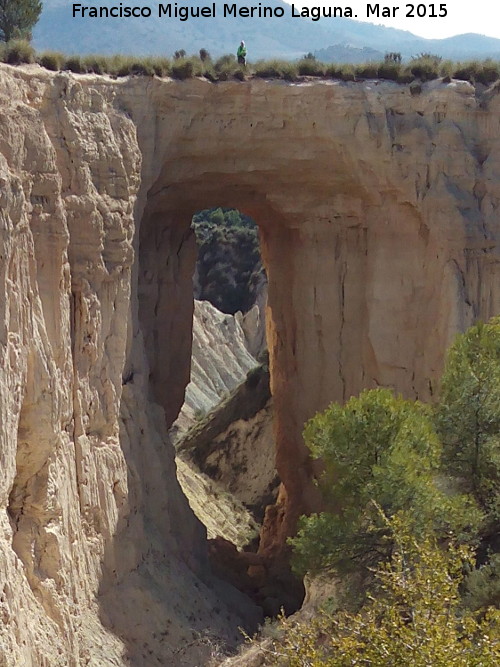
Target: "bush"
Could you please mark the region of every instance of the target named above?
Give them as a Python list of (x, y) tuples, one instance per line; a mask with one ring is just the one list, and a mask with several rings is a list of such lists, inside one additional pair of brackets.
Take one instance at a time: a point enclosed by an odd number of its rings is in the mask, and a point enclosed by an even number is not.
[(133, 61), (129, 68), (129, 75), (146, 76), (154, 76), (154, 71), (153, 67), (150, 62), (145, 61)]
[(230, 54), (227, 54), (220, 57), (215, 63), (209, 73), (209, 77), (213, 73), (218, 81), (225, 81), (231, 79), (235, 72), (239, 69), (241, 69), (238, 64), (234, 55)]
[(496, 553), (491, 556), (488, 562), (476, 569), (473, 569), (467, 576), (464, 582), (463, 591), (464, 604), (468, 609), (479, 610), (492, 606), (499, 607), (500, 601), (500, 554)]
[(101, 75), (106, 73), (110, 73), (110, 64), (109, 59), (103, 56), (87, 56), (82, 59), (82, 66), (85, 72)]
[(424, 54), (424, 55), (413, 59), (406, 69), (415, 77), (423, 81), (429, 81), (438, 78), (440, 73), (440, 66), (441, 58), (434, 56)]
[(388, 61), (383, 63), (379, 66), (378, 74), (380, 78), (388, 80), (396, 81), (400, 81), (401, 75), (401, 66), (397, 63)]
[(375, 63), (367, 63), (369, 64), (359, 65), (355, 66), (355, 73), (357, 78), (368, 79), (373, 79), (378, 77), (379, 71), (379, 66)]
[(444, 78), (447, 77), (451, 78), (453, 74), (454, 68), (454, 64), (449, 60), (445, 60), (440, 64), (439, 71), (440, 76)]
[(227, 66), (227, 65), (236, 64), (236, 57), (232, 54), (225, 54), (219, 58), (215, 63), (215, 70), (217, 71), (221, 68)]
[(500, 64), (489, 60), (483, 62), (473, 61), (457, 66), (455, 64), (452, 74), (454, 78), (464, 80), (474, 84), (479, 83), (489, 86), (500, 78)]
[(195, 298), (207, 300), (224, 312), (233, 314), (239, 310), (246, 312), (255, 302), (256, 292), (263, 280), (255, 280), (263, 271), (260, 258), (258, 235), (256, 226), (253, 220), (233, 209), (218, 208), (202, 211), (194, 216), (192, 223), (199, 249), (196, 271), (197, 283), (195, 290)]
[(155, 57), (150, 59), (150, 63), (155, 75), (161, 77), (165, 77), (170, 75), (171, 67), (171, 63), (168, 58), (160, 57)]
[(21, 40), (12, 40), (6, 44), (3, 56), (4, 62), (11, 65), (28, 64), (35, 62), (35, 51), (28, 41), (19, 39)]
[(171, 68), (171, 76), (176, 79), (181, 80), (192, 78), (195, 74), (195, 69), (194, 64), (192, 60), (186, 59), (176, 59)]
[(437, 487), (436, 480), (440, 464), (441, 446), (433, 426), (430, 409), (417, 402), (406, 401), (385, 389), (364, 391), (358, 398), (353, 397), (343, 406), (334, 404), (308, 422), (304, 432), (305, 441), (314, 458), (321, 459), (324, 471), (318, 483), (327, 512), (300, 519), (297, 536), (292, 539), (294, 569), (300, 573), (332, 570), (339, 572), (371, 567), (380, 560), (388, 546), (383, 527), (378, 525), (369, 508), (374, 501), (391, 517), (399, 511), (407, 511), (413, 520), (416, 534), (434, 530), (437, 534), (452, 531), (462, 539), (468, 539), (471, 532), (475, 535), (482, 517), (471, 499), (461, 496), (445, 496)]
[(298, 73), (296, 64), (286, 61), (274, 59), (275, 60), (259, 61), (255, 66), (255, 76), (262, 78), (283, 79), (290, 81), (296, 79)]
[(199, 56), (201, 61), (204, 62), (211, 60), (211, 58), (210, 54), (207, 49), (202, 48), (199, 52)]
[(66, 59), (64, 63), (63, 68), (70, 71), (74, 73), (85, 73), (85, 68), (82, 60), (80, 56), (71, 56)]
[(497, 81), (500, 77), (500, 68), (498, 64), (491, 62), (485, 62), (477, 73), (476, 76), (476, 81), (485, 85), (488, 86)]
[(353, 65), (338, 65), (332, 64), (326, 66), (325, 71), (325, 75), (329, 77), (334, 79), (338, 79), (344, 81), (355, 81), (355, 71)]
[(353, 665), (389, 666), (438, 667), (496, 667), (500, 662), (500, 611), (492, 608), (478, 614), (460, 608), (460, 589), (463, 584), (464, 572), (473, 567), (474, 559), (470, 550), (450, 544), (443, 550), (435, 538), (428, 537), (417, 540), (403, 515), (389, 519), (380, 513), (386, 525), (389, 538), (394, 547), (390, 559), (376, 568), (373, 591), (358, 614), (339, 612), (333, 614), (323, 610), (305, 622), (282, 618), (280, 631), (276, 632), (270, 648), (265, 650), (264, 665), (286, 665), (290, 667), (347, 667)]
[(389, 64), (397, 64), (397, 65), (401, 64), (402, 60), (402, 56), (400, 52), (390, 52), (385, 54), (384, 59), (384, 63)]
[(323, 64), (319, 62), (315, 59), (311, 59), (306, 57), (298, 61), (297, 66), (298, 74), (301, 76), (307, 76), (320, 77), (324, 76), (325, 71)]
[(38, 59), (39, 64), (46, 69), (53, 71), (58, 71), (62, 69), (64, 61), (64, 55), (58, 52), (49, 51), (41, 54)]

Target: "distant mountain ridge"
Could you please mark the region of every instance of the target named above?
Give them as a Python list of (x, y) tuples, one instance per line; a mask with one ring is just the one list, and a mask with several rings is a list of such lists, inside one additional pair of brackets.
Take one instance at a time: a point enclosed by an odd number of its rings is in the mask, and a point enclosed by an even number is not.
[[(329, 19), (324, 18), (316, 22), (292, 17), (291, 6), (280, 0), (267, 0), (262, 6), (283, 9), (284, 15), (279, 18), (261, 18), (223, 17), (223, 0), (215, 0), (216, 13), (214, 17), (190, 18), (184, 21), (174, 18), (158, 17), (157, 2), (134, 2), (135, 6), (152, 8), (152, 16), (148, 18), (102, 18), (72, 17), (72, 4), (66, 0), (44, 0), (44, 8), (39, 22), (34, 31), (34, 46), (40, 50), (59, 50), (69, 54), (116, 53), (143, 55), (171, 55), (175, 50), (184, 49), (189, 53), (195, 53), (203, 47), (215, 56), (234, 52), (241, 38), (248, 43), (250, 60), (276, 57), (295, 59), (308, 52), (317, 52), (323, 59), (359, 63), (359, 59), (374, 60), (387, 51), (400, 51), (405, 59), (426, 51), (456, 60), (475, 58), (500, 58), (500, 40), (476, 34), (459, 35), (445, 39), (424, 39), (406, 31), (344, 18)], [(212, 7), (212, 3), (194, 0), (188, 3), (178, 0), (177, 6)], [(96, 7), (116, 7), (123, 3), (102, 0)], [(235, 4), (239, 7), (250, 6), (238, 0)]]

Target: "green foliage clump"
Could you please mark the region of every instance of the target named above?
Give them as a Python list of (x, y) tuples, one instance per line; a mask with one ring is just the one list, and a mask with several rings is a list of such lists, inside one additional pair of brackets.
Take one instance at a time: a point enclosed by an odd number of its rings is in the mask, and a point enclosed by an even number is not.
[(106, 57), (102, 56), (95, 55), (91, 55), (83, 58), (82, 63), (83, 70), (88, 73), (94, 73), (100, 75), (104, 74), (110, 70), (109, 61)]
[(381, 63), (378, 69), (378, 77), (382, 79), (390, 80), (395, 81), (401, 81), (402, 76), (404, 71), (399, 63), (390, 61), (386, 61), (383, 63)]
[(419, 57), (413, 58), (407, 68), (413, 77), (420, 79), (422, 81), (428, 81), (439, 78), (440, 74), (440, 67), (441, 59), (439, 56), (435, 56), (431, 54), (421, 54)]
[(389, 64), (401, 64), (402, 60), (402, 56), (400, 52), (389, 52), (385, 54), (384, 59), (384, 63)]
[(500, 521), (500, 318), (493, 318), (488, 324), (480, 323), (458, 336), (448, 352), (442, 382), (441, 396), (436, 419), (438, 431), (443, 443), (447, 471), (461, 480), (462, 485), (473, 494), (493, 522)]
[(326, 77), (343, 81), (355, 81), (355, 71), (353, 65), (349, 64), (345, 65), (328, 64), (325, 69), (325, 75)]
[(254, 73), (256, 77), (262, 78), (281, 79), (292, 81), (296, 79), (298, 75), (298, 69), (296, 64), (288, 61), (275, 59), (271, 60), (264, 60), (258, 61), (255, 65)]
[(86, 72), (84, 64), (80, 56), (69, 56), (65, 61), (63, 67), (66, 70), (68, 70), (74, 73), (84, 73)]
[(250, 218), (233, 209), (223, 208), (204, 210), (194, 216), (192, 225), (195, 233), (199, 250), (196, 272), (195, 298), (208, 300), (221, 311), (233, 314), (239, 310), (245, 312), (255, 303), (256, 291), (262, 279), (263, 270), (260, 258), (258, 234), (255, 222)]
[(392, 548), (391, 558), (376, 567), (373, 592), (358, 613), (338, 612), (334, 614), (322, 611), (307, 622), (297, 622), (292, 619), (282, 619), (281, 631), (275, 634), (271, 650), (266, 650), (264, 664), (292, 667), (350, 667), (354, 665), (408, 667), (450, 667), (496, 667), (500, 662), (500, 610), (489, 609), (479, 614), (462, 608), (460, 594), (465, 572), (475, 564), (471, 550), (451, 543), (444, 550), (433, 535), (428, 535), (416, 540), (412, 525), (401, 514), (389, 519), (379, 512)]
[(3, 49), (3, 59), (5, 63), (13, 65), (28, 64), (35, 62), (35, 52), (32, 46), (27, 40), (20, 39), (16, 39), (8, 42)]
[(351, 398), (344, 406), (335, 403), (307, 423), (304, 438), (314, 458), (321, 460), (323, 468), (318, 484), (328, 511), (301, 518), (297, 536), (291, 540), (294, 549), (293, 564), (297, 572), (317, 572), (322, 570), (345, 571), (372, 566), (386, 555), (384, 526), (379, 526), (371, 511), (374, 501), (391, 517), (401, 511), (407, 512), (413, 523), (416, 534), (422, 534), (429, 531), (444, 534), (452, 531), (465, 539), (477, 530), (481, 516), (471, 500), (461, 495), (447, 495), (439, 490), (437, 482), (441, 455), (441, 446), (433, 425), (431, 409), (418, 402), (406, 401), (386, 389), (364, 391), (360, 396)]
[(491, 60), (487, 60), (482, 62), (478, 61), (471, 61), (466, 63), (456, 64), (452, 65), (452, 77), (458, 79), (468, 81), (472, 83), (481, 83), (485, 85), (490, 85), (495, 82), (500, 78), (500, 63)]
[(500, 607), (500, 553), (491, 554), (489, 561), (477, 568), (473, 568), (468, 574), (464, 582), (463, 591), (464, 606), (469, 609), (476, 610), (481, 610), (491, 606)]
[(176, 79), (182, 80), (194, 77), (195, 68), (192, 59), (177, 58), (172, 65), (171, 70), (171, 76)]
[(46, 69), (53, 71), (61, 71), (64, 61), (64, 56), (62, 53), (53, 51), (46, 51), (41, 54), (38, 58), (39, 64)]
[(210, 53), (209, 53), (207, 49), (203, 48), (202, 47), (199, 51), (199, 57), (202, 62), (210, 61), (211, 59)]
[[(141, 60), (137, 59), (128, 65), (127, 70), (127, 74), (131, 75), (142, 76), (154, 76), (154, 70), (151, 64), (148, 60)], [(123, 68), (120, 73), (120, 76), (123, 76)]]
[(239, 68), (236, 58), (233, 54), (225, 54), (216, 60), (213, 66), (214, 80), (224, 81), (228, 80), (232, 78), (234, 74)]
[(7, 42), (16, 39), (31, 39), (31, 31), (38, 21), (42, 10), (42, 2), (39, 0), (0, 0), (0, 41)]
[(367, 63), (367, 64), (355, 66), (356, 77), (362, 79), (373, 79), (378, 77), (379, 69), (378, 64), (374, 63)]
[(302, 76), (323, 77), (325, 73), (325, 68), (323, 64), (314, 58), (312, 59), (307, 56), (298, 61), (297, 66), (298, 75)]

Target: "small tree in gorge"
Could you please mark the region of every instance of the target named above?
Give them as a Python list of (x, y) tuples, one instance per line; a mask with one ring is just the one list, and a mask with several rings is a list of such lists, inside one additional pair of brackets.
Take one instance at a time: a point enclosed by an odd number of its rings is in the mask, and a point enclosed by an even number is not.
[(0, 0), (0, 41), (8, 41), (16, 37), (25, 38), (30, 38), (32, 29), (36, 24), (40, 16), (42, 9), (42, 2), (39, 0)]

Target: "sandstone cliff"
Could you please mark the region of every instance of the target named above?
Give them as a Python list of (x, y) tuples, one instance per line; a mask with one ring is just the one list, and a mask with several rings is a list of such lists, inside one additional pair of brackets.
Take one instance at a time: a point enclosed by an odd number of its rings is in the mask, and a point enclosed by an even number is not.
[(205, 563), (204, 533), (179, 489), (166, 430), (176, 418), (189, 379), (194, 245), (189, 226), (194, 211), (213, 206), (234, 206), (258, 220), (269, 283), (268, 330), (278, 472), (283, 483), (279, 506), (268, 512), (261, 553), (279, 554), (299, 512), (315, 507), (316, 500), (301, 434), (303, 421), (332, 399), (341, 400), (367, 386), (389, 385), (409, 396), (431, 398), (449, 339), (476, 319), (500, 312), (498, 245), (500, 188), (499, 89), (478, 96), (470, 84), (434, 82), (419, 90), (388, 83), (292, 85), (259, 81), (213, 85), (203, 81), (175, 82), (139, 78), (120, 81), (0, 67), (0, 517), (1, 659), (5, 665), (141, 665), (199, 663), (203, 647), (190, 639), (205, 628), (230, 639), (252, 611), (240, 598), (212, 580)]

